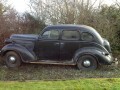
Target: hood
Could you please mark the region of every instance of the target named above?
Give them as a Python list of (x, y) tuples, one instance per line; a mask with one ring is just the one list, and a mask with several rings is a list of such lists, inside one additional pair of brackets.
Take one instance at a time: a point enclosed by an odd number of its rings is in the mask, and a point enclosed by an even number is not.
[(40, 35), (28, 34), (14, 34), (9, 37), (11, 38), (7, 38), (5, 41), (6, 44), (12, 43), (12, 42), (25, 46), (26, 48), (31, 47), (33, 48), (34, 46), (34, 42), (38, 37)]
[(19, 41), (19, 39), (26, 40), (36, 40), (38, 37), (38, 35), (30, 34), (14, 34), (10, 36), (10, 39), (14, 40), (18, 39)]

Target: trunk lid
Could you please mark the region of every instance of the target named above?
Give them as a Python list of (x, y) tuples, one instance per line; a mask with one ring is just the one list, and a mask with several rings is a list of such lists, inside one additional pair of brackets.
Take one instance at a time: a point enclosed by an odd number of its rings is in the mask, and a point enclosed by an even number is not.
[(110, 44), (107, 39), (103, 38), (103, 44), (105, 48), (106, 48), (109, 53), (111, 53), (111, 49)]

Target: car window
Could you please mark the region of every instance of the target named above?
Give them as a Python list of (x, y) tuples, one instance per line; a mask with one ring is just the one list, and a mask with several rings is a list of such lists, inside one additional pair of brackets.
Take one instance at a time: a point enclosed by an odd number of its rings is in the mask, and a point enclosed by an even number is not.
[(83, 32), (81, 36), (81, 39), (85, 41), (92, 41), (93, 40), (93, 36), (89, 33), (85, 32)]
[(48, 30), (50, 31), (46, 31), (42, 34), (42, 38), (45, 39), (58, 39), (59, 37), (59, 31), (57, 30)]
[(80, 35), (78, 31), (72, 30), (64, 30), (62, 33), (62, 39), (65, 40), (79, 40)]

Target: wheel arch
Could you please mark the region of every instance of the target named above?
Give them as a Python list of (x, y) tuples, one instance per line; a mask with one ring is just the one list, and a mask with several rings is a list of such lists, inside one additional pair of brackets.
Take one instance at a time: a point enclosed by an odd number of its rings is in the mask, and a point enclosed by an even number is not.
[(77, 50), (75, 54), (74, 55), (73, 59), (76, 65), (78, 60), (78, 59), (83, 56), (85, 55), (89, 55), (95, 58), (97, 62), (97, 64), (100, 64), (99, 59), (96, 54), (98, 54), (98, 52), (96, 50), (92, 49), (88, 49), (84, 48), (86, 49), (81, 49)]
[(23, 61), (21, 54), (15, 50), (7, 50), (3, 52), (2, 57), (3, 57), (9, 52), (14, 52), (19, 55), (20, 59)]
[(81, 54), (80, 54), (76, 60), (76, 64), (78, 62), (79, 58), (85, 55), (89, 55), (93, 57), (93, 59), (94, 57), (97, 62), (98, 65), (99, 63), (98, 58), (93, 54), (85, 52)]
[(37, 57), (34, 55), (23, 46), (22, 46), (18, 44), (9, 44), (5, 46), (1, 49), (1, 56), (4, 57), (6, 53), (9, 53), (7, 52), (12, 51), (18, 54), (20, 57), (23, 63), (24, 62), (28, 62), (32, 60), (36, 60)]

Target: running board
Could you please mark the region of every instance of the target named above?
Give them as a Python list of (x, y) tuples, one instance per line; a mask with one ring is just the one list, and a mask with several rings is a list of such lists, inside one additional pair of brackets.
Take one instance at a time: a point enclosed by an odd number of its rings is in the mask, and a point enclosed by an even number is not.
[(57, 61), (45, 60), (40, 60), (35, 62), (30, 62), (28, 63), (41, 64), (49, 64), (62, 65), (77, 65), (72, 61)]

